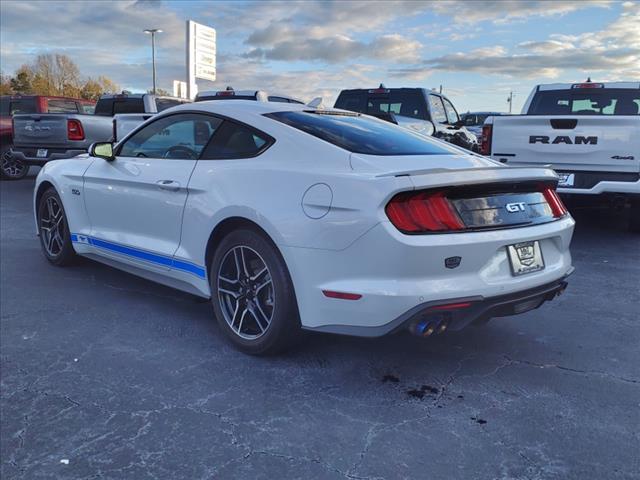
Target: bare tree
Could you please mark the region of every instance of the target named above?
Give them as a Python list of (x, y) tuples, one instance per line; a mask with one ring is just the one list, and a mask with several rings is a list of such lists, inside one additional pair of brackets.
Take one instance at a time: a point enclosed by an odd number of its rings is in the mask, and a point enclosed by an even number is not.
[(79, 96), (81, 86), (80, 73), (78, 67), (67, 55), (57, 54), (39, 54), (33, 66), (34, 78), (33, 84), (34, 88), (39, 94), (48, 95)]

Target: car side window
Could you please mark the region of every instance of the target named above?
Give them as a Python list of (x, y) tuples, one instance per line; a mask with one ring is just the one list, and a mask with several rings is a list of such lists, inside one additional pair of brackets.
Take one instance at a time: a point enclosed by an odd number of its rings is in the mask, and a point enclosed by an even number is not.
[(250, 158), (260, 154), (272, 143), (272, 139), (265, 134), (249, 127), (232, 121), (226, 120), (218, 130), (210, 143), (202, 154), (201, 160), (214, 159)]
[(273, 96), (269, 96), (268, 99), (269, 102), (287, 103), (291, 103), (290, 102), (288, 99), (281, 97)]
[(88, 104), (80, 103), (78, 105), (81, 112), (81, 113), (90, 114), (94, 114), (96, 108), (95, 104)]
[(199, 158), (203, 150), (222, 122), (220, 118), (198, 114), (178, 114), (164, 117), (154, 121), (131, 136), (121, 147), (118, 156), (125, 157), (139, 157), (195, 160)]
[(71, 100), (49, 99), (47, 113), (78, 113), (78, 108), (75, 101)]
[(429, 95), (431, 111), (432, 118), (435, 122), (442, 123), (447, 123), (447, 118), (444, 107), (442, 103), (441, 97), (434, 95)]
[(445, 98), (442, 98), (444, 105), (448, 121), (450, 124), (454, 124), (460, 120), (458, 114), (453, 106), (450, 101)]

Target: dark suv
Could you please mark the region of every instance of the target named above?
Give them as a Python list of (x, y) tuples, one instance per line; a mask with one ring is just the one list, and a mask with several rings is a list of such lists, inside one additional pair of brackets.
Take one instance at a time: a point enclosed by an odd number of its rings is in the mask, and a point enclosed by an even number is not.
[(382, 85), (378, 88), (372, 89), (354, 89), (341, 91), (333, 107), (371, 115), (403, 125), (402, 119), (409, 119), (415, 121), (429, 122), (433, 124), (433, 136), (470, 150), (477, 151), (478, 147), (476, 137), (465, 128), (454, 106), (447, 97), (437, 92), (419, 88), (387, 88)]

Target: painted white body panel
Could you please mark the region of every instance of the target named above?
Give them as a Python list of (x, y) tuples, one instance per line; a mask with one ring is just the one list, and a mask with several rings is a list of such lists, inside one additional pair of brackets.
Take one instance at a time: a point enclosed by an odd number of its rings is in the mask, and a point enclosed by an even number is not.
[[(548, 84), (535, 87), (525, 103), (521, 115), (497, 116), (489, 117), (484, 124), (492, 124), (492, 159), (506, 161), (509, 165), (526, 166), (547, 166), (559, 171), (566, 172), (640, 173), (640, 115), (530, 115), (529, 110), (536, 91), (565, 90), (572, 90), (572, 84)], [(557, 188), (562, 193), (595, 195), (609, 192), (631, 194), (640, 194), (640, 179), (636, 181), (601, 181), (590, 188)], [(572, 129), (553, 129), (549, 121), (555, 119), (577, 119), (577, 126)], [(602, 84), (602, 88), (631, 89), (636, 90), (640, 88), (640, 82), (610, 82)], [(576, 144), (575, 137), (597, 137), (597, 144), (588, 143)], [(549, 143), (530, 143), (530, 136), (549, 136)], [(572, 143), (552, 143), (559, 135), (568, 138)]]
[[(36, 195), (42, 182), (50, 182), (60, 193), (72, 233), (78, 236), (73, 244), (77, 252), (149, 278), (205, 297), (210, 296), (205, 250), (212, 232), (222, 221), (238, 217), (251, 221), (263, 229), (280, 250), (293, 280), (303, 327), (312, 329), (335, 325), (374, 327), (386, 324), (408, 310), (425, 301), (475, 295), (489, 297), (529, 289), (561, 278), (572, 271), (569, 246), (574, 224), (569, 216), (555, 222), (529, 227), (480, 232), (408, 236), (399, 232), (389, 221), (383, 208), (394, 194), (412, 189), (499, 181), (556, 180), (553, 171), (537, 168), (510, 168), (433, 139), (450, 150), (450, 155), (379, 157), (354, 154), (268, 118), (262, 113), (309, 108), (304, 106), (244, 101), (207, 102), (172, 108), (169, 112), (197, 110), (227, 116), (251, 125), (277, 139), (273, 145), (256, 158), (225, 160), (187, 160), (119, 158), (112, 162), (89, 157), (48, 163), (41, 171), (36, 181)], [(540, 240), (546, 264), (545, 270), (518, 278), (510, 275), (505, 245), (530, 240)], [(323, 289), (361, 293), (361, 301), (349, 301), (327, 298), (321, 293)], [(454, 271), (444, 268), (443, 259), (455, 255), (462, 256), (462, 265)], [(172, 179), (181, 185), (174, 191), (161, 190), (155, 182)], [(117, 247), (102, 248), (97, 244), (104, 239)], [(70, 188), (81, 188), (81, 195), (70, 194)]]

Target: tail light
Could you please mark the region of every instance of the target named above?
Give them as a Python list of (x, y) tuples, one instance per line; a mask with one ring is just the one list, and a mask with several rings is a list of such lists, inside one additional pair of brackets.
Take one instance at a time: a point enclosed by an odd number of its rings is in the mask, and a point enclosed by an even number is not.
[(386, 213), (393, 225), (401, 231), (410, 233), (461, 230), (466, 227), (443, 192), (409, 192), (399, 194), (392, 198), (386, 207)]
[(452, 187), (444, 191), (418, 191), (402, 192), (394, 196), (385, 207), (386, 215), (394, 226), (404, 234), (444, 233), (520, 227), (554, 221), (567, 215), (568, 211), (556, 191), (554, 185), (529, 182), (518, 185), (483, 185), (472, 187), (466, 186)]
[(492, 124), (483, 125), (482, 129), (482, 133), (480, 149), (480, 153), (487, 156), (491, 154), (492, 129)]
[(552, 187), (546, 186), (542, 191), (546, 201), (550, 207), (555, 218), (559, 218), (565, 216), (568, 212), (568, 211), (558, 195), (555, 189)]
[(79, 120), (71, 119), (67, 119), (67, 128), (68, 140), (76, 141), (80, 141), (85, 139), (83, 128), (81, 123)]

